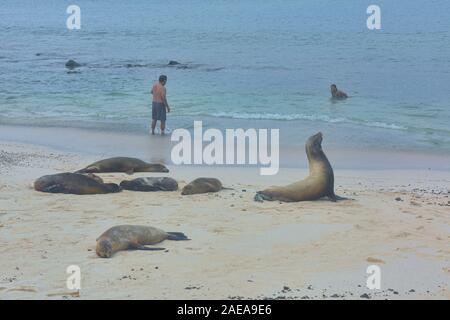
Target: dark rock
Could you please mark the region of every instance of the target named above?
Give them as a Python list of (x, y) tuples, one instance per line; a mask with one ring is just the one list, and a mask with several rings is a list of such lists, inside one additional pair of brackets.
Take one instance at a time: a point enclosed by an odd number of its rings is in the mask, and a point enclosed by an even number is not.
[(170, 60), (168, 64), (169, 66), (180, 65), (182, 64), (178, 62), (173, 60)]
[(81, 66), (82, 65), (73, 60), (68, 60), (70, 61), (67, 61), (65, 65), (67, 67), (65, 68), (73, 69)]
[(371, 297), (366, 293), (365, 293), (361, 295), (360, 298), (369, 299), (371, 299)]

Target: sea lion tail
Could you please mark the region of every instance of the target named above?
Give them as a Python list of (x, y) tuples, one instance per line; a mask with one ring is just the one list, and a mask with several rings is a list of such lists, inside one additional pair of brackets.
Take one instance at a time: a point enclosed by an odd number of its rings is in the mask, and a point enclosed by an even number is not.
[(167, 232), (168, 236), (169, 234), (168, 240), (181, 241), (187, 240), (191, 240), (183, 233), (179, 232)]

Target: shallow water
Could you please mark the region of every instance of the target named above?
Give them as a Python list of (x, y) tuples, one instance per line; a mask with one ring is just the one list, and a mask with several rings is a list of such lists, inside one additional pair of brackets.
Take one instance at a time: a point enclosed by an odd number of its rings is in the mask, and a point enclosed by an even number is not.
[[(78, 0), (81, 11), (81, 30), (70, 31), (65, 27), (67, 2), (61, 1), (41, 1), (37, 7), (24, 0), (3, 0), (0, 9), (0, 124), (14, 124), (85, 127), (119, 131), (147, 132), (150, 115), (150, 86), (162, 72), (168, 75), (168, 95), (173, 111), (169, 116), (169, 128), (192, 127), (193, 120), (204, 120), (207, 127), (274, 127), (283, 129), (282, 136), (301, 136), (299, 144), (303, 143), (303, 137), (320, 130), (327, 136), (339, 136), (338, 143), (347, 147), (367, 147), (383, 145), (390, 148), (442, 150), (450, 152), (450, 91), (448, 85), (450, 78), (450, 3), (445, 0), (431, 1), (376, 1), (382, 11), (382, 31), (369, 31), (366, 27), (368, 1), (337, 2), (332, 0), (280, 1), (263, 2), (251, 0), (231, 1), (148, 1), (118, 2)], [(333, 103), (329, 98), (329, 86), (334, 82), (351, 96), (346, 102)], [(70, 74), (64, 64), (71, 58), (84, 65)], [(166, 66), (170, 59), (186, 64), (183, 68)]]

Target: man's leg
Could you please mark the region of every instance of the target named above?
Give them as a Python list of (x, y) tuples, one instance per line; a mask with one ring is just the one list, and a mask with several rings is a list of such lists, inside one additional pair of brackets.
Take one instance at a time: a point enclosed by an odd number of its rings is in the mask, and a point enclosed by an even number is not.
[(164, 135), (165, 134), (164, 129), (165, 131), (165, 121), (161, 120), (160, 122), (161, 130), (161, 135)]
[(151, 125), (152, 136), (153, 135), (155, 134), (154, 130), (155, 132), (156, 122), (158, 121), (153, 119)]

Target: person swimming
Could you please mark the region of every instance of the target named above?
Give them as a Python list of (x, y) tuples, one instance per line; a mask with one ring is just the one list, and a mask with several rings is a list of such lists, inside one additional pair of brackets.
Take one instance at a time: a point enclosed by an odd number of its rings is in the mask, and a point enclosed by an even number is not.
[(330, 88), (331, 88), (331, 94), (333, 99), (344, 99), (348, 98), (348, 96), (345, 92), (338, 90), (336, 85), (334, 84), (332, 84)]

